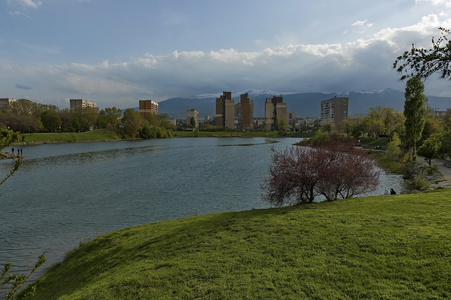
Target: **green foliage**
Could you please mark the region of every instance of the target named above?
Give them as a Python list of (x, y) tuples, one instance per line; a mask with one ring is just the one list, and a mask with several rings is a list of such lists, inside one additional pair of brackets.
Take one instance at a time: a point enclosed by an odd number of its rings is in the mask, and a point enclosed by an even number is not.
[(401, 157), (403, 154), (400, 148), (401, 144), (401, 140), (399, 138), (397, 133), (395, 132), (392, 137), (391, 141), (388, 143), (386, 151), (386, 155), (392, 160), (395, 161), (399, 161)]
[(444, 132), (442, 140), (442, 145), (445, 153), (449, 156), (451, 156), (451, 127), (445, 132)]
[(360, 198), (301, 206), (210, 214), (137, 226), (110, 233), (83, 244), (68, 254), (63, 262), (50, 268), (34, 285), (37, 289), (34, 299), (239, 299), (451, 299), (451, 290), (449, 285), (451, 257), (450, 253), (451, 229), (451, 189), (431, 193)]
[(343, 121), (342, 128), (344, 133), (349, 136), (349, 135), (355, 138), (355, 139), (359, 139), (365, 131), (365, 125), (366, 120), (363, 116), (359, 115), (352, 115), (354, 116), (350, 116)]
[(8, 147), (14, 143), (18, 142), (22, 139), (22, 135), (19, 133), (4, 127), (0, 128), (0, 150), (4, 149), (4, 148)]
[[(441, 36), (436, 40), (432, 39), (432, 49), (417, 48), (413, 45), (411, 50), (405, 52), (394, 61), (393, 68), (399, 73), (403, 74), (400, 79), (403, 80), (415, 77), (426, 78), (437, 72), (440, 73), (440, 78), (450, 78), (451, 74), (451, 69), (450, 65), (451, 61), (451, 41), (448, 41), (447, 35), (449, 34), (449, 30), (443, 28), (439, 28), (441, 31)], [(447, 42), (443, 47), (442, 42)]]
[(58, 113), (54, 110), (47, 110), (42, 113), (40, 117), (41, 117), (41, 121), (46, 130), (50, 132), (54, 132), (60, 129), (62, 124), (62, 121)]
[(419, 77), (413, 77), (407, 81), (407, 84), (405, 92), (405, 98), (404, 113), (405, 119), (406, 139), (408, 143), (412, 150), (412, 154), (414, 159), (416, 156), (416, 146), (417, 142), (421, 139), (425, 123), (425, 116), (426, 112), (425, 103), (427, 99), (423, 93), (424, 91), (424, 85)]
[(418, 150), (418, 154), (425, 157), (430, 165), (431, 165), (431, 161), (434, 156), (436, 156), (441, 148), (442, 144), (441, 137), (443, 136), (440, 134), (434, 134), (429, 137), (429, 138), (425, 140)]
[(121, 123), (123, 127), (123, 131), (126, 137), (133, 138), (137, 137), (139, 133), (140, 132), (138, 132), (141, 127), (141, 117), (138, 112), (137, 112), (133, 109), (128, 109), (124, 112)]
[(37, 133), (30, 135), (24, 136), (24, 141), (29, 144), (55, 143), (64, 142), (70, 142), (93, 141), (98, 141), (117, 140), (121, 138), (111, 131), (103, 129), (84, 132), (79, 132), (71, 133), (67, 132), (61, 133)]
[[(4, 289), (9, 287), (9, 291), (7, 292), (5, 300), (12, 300), (18, 292), (20, 288), (24, 285), (30, 276), (41, 266), (46, 262), (46, 257), (42, 254), (41, 254), (35, 264), (31, 271), (27, 274), (10, 274), (11, 263), (6, 263), (0, 277), (0, 292)], [(36, 291), (36, 287), (28, 289), (26, 293), (23, 294), (22, 298), (25, 299), (34, 296)]]
[(315, 146), (319, 146), (327, 144), (331, 141), (331, 136), (329, 132), (325, 131), (322, 131), (321, 129), (317, 131), (314, 136), (311, 137), (308, 141), (311, 145)]

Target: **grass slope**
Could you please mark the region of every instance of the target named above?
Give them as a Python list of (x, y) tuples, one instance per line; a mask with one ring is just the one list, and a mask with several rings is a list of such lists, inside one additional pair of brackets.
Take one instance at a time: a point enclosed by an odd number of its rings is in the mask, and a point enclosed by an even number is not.
[(33, 299), (332, 299), (451, 299), (451, 189), (423, 194), (368, 197), (292, 207), (213, 214), (161, 222), (132, 227), (107, 234), (83, 244), (68, 254), (64, 262), (51, 268), (37, 283), (37, 294)]

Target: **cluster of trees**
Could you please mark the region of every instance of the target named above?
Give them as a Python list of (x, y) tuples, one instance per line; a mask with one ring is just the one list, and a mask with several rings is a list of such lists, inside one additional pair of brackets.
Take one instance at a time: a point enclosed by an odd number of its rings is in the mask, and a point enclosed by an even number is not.
[(0, 111), (0, 125), (22, 133), (49, 132), (82, 132), (94, 129), (106, 129), (129, 138), (141, 137), (144, 138), (164, 138), (172, 135), (171, 131), (176, 127), (170, 122), (168, 114), (152, 115), (142, 117), (139, 113), (132, 109), (128, 109), (123, 111), (115, 107), (102, 109), (88, 107), (82, 108), (77, 108), (73, 110), (67, 109), (59, 109), (53, 105), (46, 105), (38, 103), (25, 99), (20, 99), (4, 107)]
[(308, 147), (294, 146), (279, 152), (273, 149), (273, 153), (268, 176), (261, 187), (265, 191), (264, 200), (275, 206), (281, 206), (286, 204), (293, 205), (312, 202), (319, 196), (323, 196), (328, 202), (340, 198), (345, 199), (372, 190), (379, 184), (379, 173), (375, 167), (375, 163), (364, 151), (355, 149), (353, 141), (337, 138), (335, 140), (319, 147)]
[[(451, 154), (451, 112), (449, 108), (443, 119), (438, 119), (433, 111), (427, 107), (423, 81), (433, 74), (439, 72), (441, 78), (451, 78), (451, 42), (447, 37), (449, 30), (440, 27), (441, 37), (436, 40), (432, 39), (432, 49), (413, 48), (397, 58), (392, 67), (401, 74), (401, 80), (408, 80), (406, 84), (404, 112), (400, 113), (386, 107), (374, 107), (365, 115), (347, 117), (340, 128), (334, 128), (331, 123), (324, 124), (310, 142), (311, 148), (295, 147), (273, 154), (268, 177), (261, 188), (265, 191), (264, 199), (273, 205), (278, 206), (289, 204), (311, 203), (318, 195), (323, 195), (329, 202), (338, 198), (346, 198), (373, 189), (377, 184), (379, 175), (374, 166), (374, 162), (363, 154), (344, 148), (346, 143), (341, 141), (338, 148), (329, 146), (334, 144), (333, 136), (346, 136), (358, 139), (363, 136), (377, 137), (384, 136), (391, 138), (385, 153), (394, 160), (415, 161), (417, 153), (423, 156), (431, 163), (431, 158), (438, 154)], [(404, 149), (409, 149), (406, 155)]]

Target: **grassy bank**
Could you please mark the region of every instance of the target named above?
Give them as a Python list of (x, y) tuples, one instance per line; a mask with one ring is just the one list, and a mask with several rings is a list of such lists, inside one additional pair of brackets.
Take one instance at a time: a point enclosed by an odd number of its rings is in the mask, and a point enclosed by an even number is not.
[(314, 134), (309, 133), (291, 132), (283, 133), (276, 131), (177, 131), (173, 133), (175, 137), (309, 137)]
[[(25, 142), (27, 144), (63, 143), (80, 142), (105, 141), (109, 141), (122, 140), (119, 136), (110, 131), (100, 129), (87, 132), (73, 133), (42, 133), (24, 134)], [(197, 132), (189, 131), (174, 131), (174, 137), (306, 137), (311, 136), (311, 134), (299, 133), (288, 133), (283, 135), (276, 131), (268, 132), (250, 132), (228, 131), (201, 131)]]
[(105, 235), (84, 244), (68, 254), (64, 262), (53, 267), (38, 281), (36, 299), (331, 299), (443, 299), (451, 297), (451, 189), (423, 194), (368, 197), (293, 207), (212, 214), (131, 227)]
[(109, 141), (120, 140), (121, 138), (115, 134), (110, 131), (100, 129), (86, 132), (72, 133), (42, 133), (24, 134), (24, 142), (27, 144), (33, 144), (56, 143), (84, 142), (97, 141)]

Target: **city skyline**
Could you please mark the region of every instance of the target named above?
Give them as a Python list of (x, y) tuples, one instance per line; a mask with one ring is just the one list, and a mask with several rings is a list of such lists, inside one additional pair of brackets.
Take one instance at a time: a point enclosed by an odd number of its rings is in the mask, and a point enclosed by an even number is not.
[[(284, 0), (277, 2), (252, 0), (241, 2), (194, 1), (120, 2), (111, 3), (104, 0), (69, 0), (64, 2), (51, 0), (5, 0), (0, 2), (0, 97), (22, 98), (67, 108), (70, 98), (93, 100), (101, 107), (131, 107), (138, 99), (152, 99), (159, 102), (170, 98), (216, 93), (222, 90), (268, 89), (284, 92), (312, 92), (335, 93), (346, 91), (391, 88), (404, 91), (405, 83), (399, 81), (399, 75), (392, 68), (393, 59), (412, 46), (431, 48), (431, 38), (440, 36), (439, 27), (451, 28), (451, 0), (403, 0), (366, 3), (353, 0), (313, 2)], [(436, 75), (425, 82), (425, 93), (434, 96), (451, 96), (447, 80), (440, 80)]]

